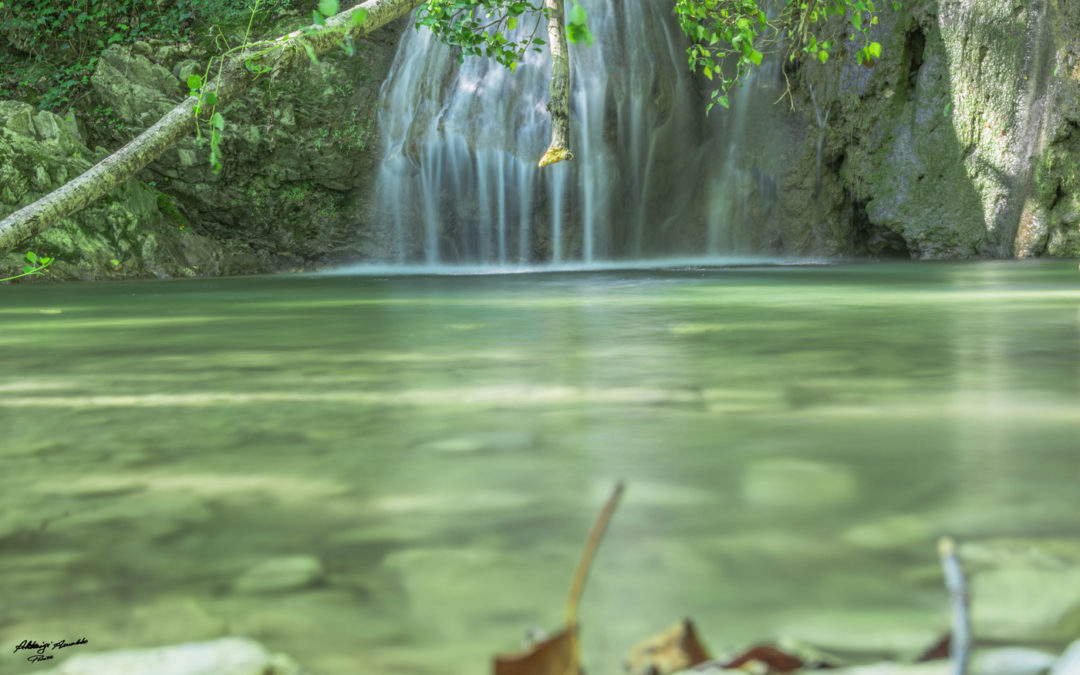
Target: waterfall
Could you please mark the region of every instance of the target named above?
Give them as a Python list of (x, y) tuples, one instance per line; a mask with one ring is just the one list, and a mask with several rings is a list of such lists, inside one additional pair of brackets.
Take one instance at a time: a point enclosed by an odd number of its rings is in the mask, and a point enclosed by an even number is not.
[[(707, 181), (700, 170), (708, 158), (702, 148), (703, 103), (687, 72), (684, 40), (676, 25), (670, 3), (651, 0), (583, 0), (596, 41), (590, 46), (572, 44), (571, 145), (576, 159), (539, 170), (536, 164), (548, 144), (550, 130), (547, 110), (550, 54), (531, 51), (513, 73), (490, 58), (467, 57), (462, 64), (425, 29), (406, 29), (381, 95), (379, 122), (385, 153), (377, 176), (374, 208), (377, 226), (388, 229), (386, 256), (402, 263), (527, 263), (603, 260), (704, 253), (704, 217), (694, 212), (695, 195)], [(522, 18), (517, 31), (532, 32), (533, 21)]]

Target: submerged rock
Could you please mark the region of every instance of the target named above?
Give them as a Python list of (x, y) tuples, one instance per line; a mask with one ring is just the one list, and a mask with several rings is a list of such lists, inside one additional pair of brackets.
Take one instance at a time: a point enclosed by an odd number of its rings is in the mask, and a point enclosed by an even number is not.
[(251, 568), (237, 579), (234, 588), (238, 593), (274, 593), (296, 590), (311, 586), (321, 580), (324, 574), (323, 567), (319, 560), (311, 556), (297, 555), (270, 559)]
[(975, 675), (1041, 675), (1054, 666), (1058, 656), (1038, 649), (1015, 648), (1001, 648), (975, 652), (971, 664), (971, 672)]
[(1067, 649), (1054, 666), (1050, 675), (1080, 675), (1080, 639), (1076, 639)]
[(743, 474), (742, 491), (744, 499), (752, 505), (770, 507), (814, 508), (839, 506), (853, 502), (857, 494), (857, 484), (853, 473), (847, 467), (804, 460), (784, 458), (764, 460), (750, 465)]
[(301, 668), (287, 656), (280, 654), (271, 654), (264, 646), (248, 638), (230, 637), (212, 641), (146, 649), (136, 649), (74, 656), (52, 671), (33, 671), (33, 675), (290, 675), (301, 675)]
[(1042, 569), (1031, 566), (1015, 566), (986, 571), (975, 575), (971, 584), (971, 610), (973, 631), (977, 639), (1004, 641), (1063, 642), (1080, 635), (1080, 568)]

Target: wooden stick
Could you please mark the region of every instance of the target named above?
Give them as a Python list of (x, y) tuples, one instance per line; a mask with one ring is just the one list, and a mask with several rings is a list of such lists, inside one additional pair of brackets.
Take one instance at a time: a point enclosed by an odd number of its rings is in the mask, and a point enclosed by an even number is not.
[(970, 655), (971, 641), (970, 619), (968, 608), (968, 595), (962, 569), (956, 555), (955, 542), (948, 536), (939, 540), (938, 547), (950, 601), (952, 617), (952, 634), (950, 642), (950, 657), (953, 667), (953, 675), (966, 675)]
[(574, 576), (569, 597), (567, 611), (567, 619), (568, 625), (572, 630), (576, 625), (577, 610), (592, 559), (624, 489), (624, 483), (620, 480), (616, 485), (588, 536), (582, 556)]

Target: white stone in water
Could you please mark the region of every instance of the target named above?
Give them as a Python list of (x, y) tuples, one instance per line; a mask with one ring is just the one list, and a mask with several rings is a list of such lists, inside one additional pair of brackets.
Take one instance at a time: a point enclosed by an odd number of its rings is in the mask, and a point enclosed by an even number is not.
[(34, 671), (34, 675), (301, 675), (301, 668), (287, 656), (280, 654), (271, 654), (263, 645), (249, 638), (231, 637), (210, 641), (144, 649), (135, 649), (74, 656), (53, 671)]
[(971, 610), (973, 633), (976, 638), (997, 641), (1063, 641), (1073, 639), (1080, 634), (1080, 569), (1041, 569), (1030, 565), (1000, 568), (974, 574), (971, 584)]
[(1054, 664), (1058, 657), (1054, 654), (1029, 648), (1000, 648), (983, 651), (976, 651), (972, 658), (971, 671), (975, 675), (1040, 675), (1048, 671)]
[(235, 582), (235, 591), (242, 593), (273, 593), (301, 589), (312, 585), (323, 577), (323, 568), (319, 560), (311, 556), (297, 555), (269, 559), (249, 569)]
[(748, 466), (743, 475), (742, 492), (745, 500), (754, 506), (803, 508), (832, 507), (851, 503), (856, 499), (857, 487), (855, 478), (851, 470), (843, 466), (790, 458), (761, 460)]
[(1080, 639), (1077, 639), (1069, 646), (1057, 662), (1049, 675), (1080, 675)]

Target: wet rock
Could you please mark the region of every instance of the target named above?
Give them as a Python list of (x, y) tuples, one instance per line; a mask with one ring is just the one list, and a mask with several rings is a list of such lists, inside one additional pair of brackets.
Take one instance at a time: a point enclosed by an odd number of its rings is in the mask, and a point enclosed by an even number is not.
[(924, 543), (927, 551), (933, 550), (930, 546), (934, 539), (934, 533), (927, 521), (916, 516), (897, 514), (881, 519), (858, 525), (844, 532), (841, 539), (854, 546), (870, 550), (906, 549), (910, 550)]
[(800, 508), (834, 507), (850, 503), (856, 499), (857, 485), (853, 473), (846, 467), (797, 459), (766, 459), (748, 466), (743, 476), (742, 493), (745, 500), (754, 506)]
[(1016, 566), (989, 570), (975, 574), (971, 583), (971, 609), (973, 632), (977, 639), (1004, 641), (1063, 642), (1080, 635), (1080, 568), (1049, 569), (1030, 566)]
[(34, 675), (162, 675), (301, 675), (301, 668), (287, 656), (280, 654), (271, 654), (264, 646), (248, 638), (231, 637), (210, 641), (147, 649), (126, 650), (73, 656), (53, 671), (34, 671)]
[(1080, 638), (1071, 644), (1053, 667), (1050, 675), (1080, 675)]
[(312, 586), (323, 578), (323, 567), (319, 560), (311, 556), (303, 555), (296, 555), (269, 559), (251, 568), (236, 580), (234, 587), (238, 593), (274, 593), (292, 591)]
[[(21, 273), (26, 250), (56, 259), (49, 270), (49, 277), (64, 279), (139, 276), (191, 276), (193, 264), (212, 272), (215, 266), (205, 239), (169, 222), (158, 207), (159, 192), (136, 180), (129, 180), (95, 203), (30, 240), (16, 251), (0, 256), (0, 278)], [(16, 101), (0, 101), (0, 219), (49, 193), (89, 168), (101, 157), (83, 145), (75, 127), (63, 118)], [(119, 266), (110, 263), (114, 258), (120, 262)]]
[(971, 672), (975, 675), (1041, 675), (1049, 670), (1055, 663), (1057, 656), (1047, 652), (1033, 649), (1021, 648), (1002, 648), (982, 651), (976, 651), (971, 661)]
[(843, 658), (865, 661), (872, 657), (904, 659), (914, 658), (939, 639), (943, 629), (934, 612), (890, 611), (823, 611), (813, 612), (781, 628), (781, 634), (798, 643), (811, 645), (827, 653), (835, 654)]
[(133, 608), (130, 619), (130, 625), (124, 633), (133, 637), (136, 644), (158, 644), (170, 640), (182, 640), (195, 641), (212, 639), (228, 633), (226, 621), (221, 617), (213, 615), (194, 598), (188, 597), (164, 598)]

